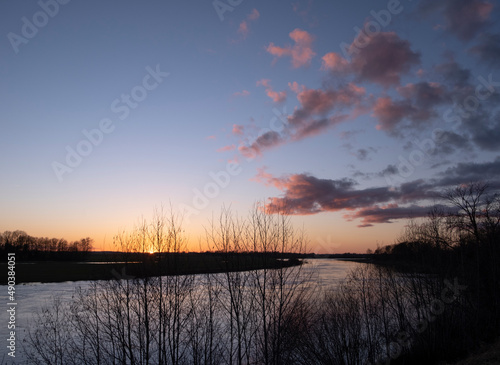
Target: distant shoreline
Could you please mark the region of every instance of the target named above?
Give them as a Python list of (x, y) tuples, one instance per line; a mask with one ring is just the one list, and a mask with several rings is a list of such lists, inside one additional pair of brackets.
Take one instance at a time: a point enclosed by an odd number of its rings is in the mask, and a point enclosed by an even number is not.
[[(87, 261), (17, 261), (16, 266), (16, 284), (37, 282), (42, 283), (54, 282), (129, 279), (143, 277), (216, 273), (231, 271), (244, 271), (262, 269), (273, 269), (298, 265), (303, 263), (292, 254), (284, 255), (275, 254), (223, 253), (184, 253), (166, 254), (162, 257), (146, 254), (99, 253), (94, 255), (90, 254)], [(0, 270), (7, 271), (7, 263), (0, 263)], [(0, 285), (7, 285), (7, 277), (1, 277)]]

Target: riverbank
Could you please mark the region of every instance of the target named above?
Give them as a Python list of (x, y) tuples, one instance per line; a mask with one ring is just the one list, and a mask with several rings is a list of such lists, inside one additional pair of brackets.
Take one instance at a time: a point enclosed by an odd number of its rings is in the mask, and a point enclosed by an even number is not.
[[(302, 263), (298, 258), (271, 255), (251, 254), (184, 253), (166, 254), (162, 255), (110, 253), (93, 253), (84, 261), (20, 261), (15, 264), (15, 275), (16, 283), (40, 282), (42, 283), (72, 281), (122, 279), (130, 278), (164, 275), (179, 275), (213, 273), (232, 271), (244, 271), (269, 268), (270, 269), (298, 265)], [(0, 270), (7, 272), (7, 263), (0, 263)], [(0, 285), (7, 285), (7, 277), (1, 277)]]

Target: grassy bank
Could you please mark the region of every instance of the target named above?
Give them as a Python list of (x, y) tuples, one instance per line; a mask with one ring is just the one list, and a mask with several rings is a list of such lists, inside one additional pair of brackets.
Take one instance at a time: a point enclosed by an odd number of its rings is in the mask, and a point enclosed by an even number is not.
[[(244, 254), (183, 253), (168, 254), (161, 257), (157, 255), (150, 255), (96, 252), (88, 255), (87, 261), (76, 262), (72, 261), (24, 261), (16, 262), (15, 272), (16, 276), (16, 283), (39, 282), (56, 282), (90, 280), (103, 280), (164, 275), (177, 275), (211, 273), (230, 271), (242, 271), (267, 268), (276, 268), (300, 264), (298, 259), (287, 257), (274, 257), (270, 255)], [(0, 265), (1, 272), (7, 272), (7, 263), (3, 261)], [(0, 284), (7, 285), (7, 276), (2, 276)]]

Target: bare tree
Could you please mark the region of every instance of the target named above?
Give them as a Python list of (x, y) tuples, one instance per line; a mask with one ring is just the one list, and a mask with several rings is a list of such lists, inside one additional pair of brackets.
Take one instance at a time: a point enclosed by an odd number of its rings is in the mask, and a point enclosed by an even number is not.
[(470, 234), (475, 238), (478, 243), (481, 241), (479, 226), (479, 222), (484, 194), (488, 187), (487, 184), (479, 182), (472, 182), (468, 184), (463, 184), (448, 190), (444, 193), (443, 198), (449, 202), (453, 206), (458, 209), (457, 213), (450, 215), (451, 220), (450, 221), (451, 227)]
[(50, 306), (44, 306), (41, 311), (36, 313), (34, 319), (35, 326), (28, 328), (26, 339), (27, 344), (26, 349), (26, 353), (28, 360), (32, 363), (37, 364), (58, 365), (73, 364), (71, 353), (69, 350), (72, 346), (72, 339), (70, 325), (69, 327), (67, 313), (64, 302), (59, 297), (54, 297)]
[(210, 228), (206, 230), (208, 243), (216, 250), (224, 255), (225, 270), (223, 275), (216, 277), (226, 295), (220, 296), (220, 303), (227, 317), (225, 322), (228, 327), (227, 348), (225, 362), (239, 364), (248, 363), (252, 355), (252, 335), (253, 331), (252, 324), (252, 315), (254, 311), (254, 303), (251, 289), (249, 272), (238, 270), (240, 254), (247, 249), (243, 235), (246, 223), (233, 216), (230, 209), (223, 207), (217, 222), (212, 221)]

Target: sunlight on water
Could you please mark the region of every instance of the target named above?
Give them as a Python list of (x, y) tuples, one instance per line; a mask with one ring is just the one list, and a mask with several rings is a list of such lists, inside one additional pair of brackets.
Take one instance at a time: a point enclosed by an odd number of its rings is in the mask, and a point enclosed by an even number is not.
[(321, 287), (326, 288), (331, 286), (335, 287), (337, 285), (344, 279), (349, 271), (362, 264), (349, 261), (326, 259), (313, 259), (307, 261), (305, 268), (308, 271), (312, 272), (312, 277)]

